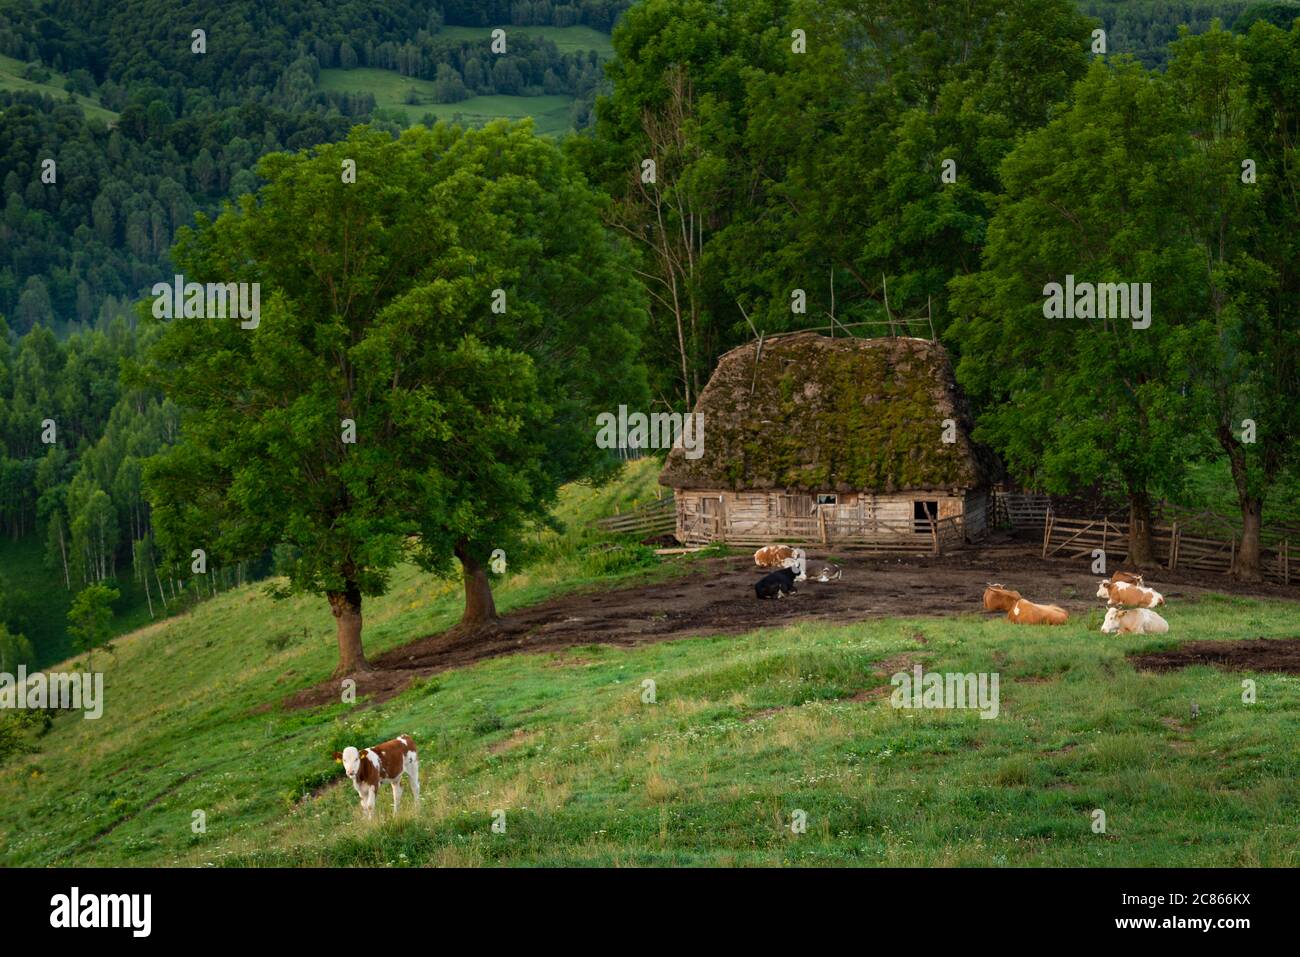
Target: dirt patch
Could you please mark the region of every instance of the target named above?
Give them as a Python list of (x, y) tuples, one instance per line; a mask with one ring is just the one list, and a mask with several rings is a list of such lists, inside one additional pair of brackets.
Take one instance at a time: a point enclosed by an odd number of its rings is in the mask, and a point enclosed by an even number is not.
[(489, 754), (500, 755), (523, 745), (532, 743), (540, 737), (537, 732), (528, 732), (521, 728), (516, 728), (510, 737), (494, 743), (488, 747)]
[[(371, 671), (355, 674), (358, 695), (369, 695), (374, 704), (395, 696), (414, 679), (502, 655), (524, 652), (550, 652), (592, 644), (633, 647), (652, 642), (693, 637), (733, 635), (802, 622), (844, 624), (885, 617), (941, 617), (964, 613), (1004, 616), (982, 612), (982, 594), (987, 582), (1000, 581), (1035, 601), (1059, 604), (1078, 617), (1100, 608), (1094, 597), (1097, 579), (1085, 564), (1042, 560), (1031, 543), (1000, 544), (936, 557), (890, 557), (809, 551), (809, 566), (832, 559), (844, 569), (839, 582), (800, 582), (796, 595), (781, 601), (758, 601), (752, 588), (760, 573), (747, 555), (693, 561), (679, 578), (617, 589), (577, 591), (513, 612), (494, 624), (470, 632), (460, 629), (430, 635), (374, 658)], [(1243, 590), (1220, 576), (1157, 572), (1146, 577), (1171, 600), (1227, 589), (1272, 597), (1300, 598), (1300, 589), (1265, 585)], [(328, 681), (286, 698), (286, 708), (316, 707), (338, 701), (338, 681)]]
[(1200, 665), (1211, 665), (1225, 670), (1269, 672), (1300, 674), (1300, 638), (1266, 639), (1185, 642), (1177, 647), (1166, 651), (1134, 654), (1128, 656), (1136, 669), (1164, 672)]

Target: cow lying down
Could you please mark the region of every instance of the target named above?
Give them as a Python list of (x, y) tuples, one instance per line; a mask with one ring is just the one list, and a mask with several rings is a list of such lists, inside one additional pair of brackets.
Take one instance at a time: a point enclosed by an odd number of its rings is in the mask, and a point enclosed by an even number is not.
[(1157, 613), (1147, 608), (1121, 609), (1117, 607), (1109, 607), (1100, 630), (1106, 634), (1166, 634), (1169, 628), (1167, 621)]
[(765, 576), (755, 584), (755, 591), (757, 599), (780, 599), (797, 591), (795, 586), (796, 574), (794, 568), (782, 568)]
[(1062, 625), (1068, 621), (1068, 615), (1066, 611), (1058, 606), (1036, 604), (1020, 597), (1014, 603), (1007, 615), (1007, 620), (1017, 624), (1046, 625)]
[(1010, 611), (1021, 596), (1019, 592), (1011, 589), (1007, 589), (1004, 585), (990, 583), (986, 588), (983, 597), (983, 604), (986, 611)]
[(369, 818), (374, 816), (376, 795), (382, 782), (390, 782), (393, 793), (394, 815), (398, 810), (402, 793), (401, 778), (405, 773), (418, 807), (420, 800), (419, 771), (417, 750), (410, 735), (404, 734), (394, 739), (360, 751), (354, 747), (348, 747), (334, 755), (336, 761), (340, 761), (360, 797), (362, 809)]
[(1148, 608), (1153, 608), (1165, 603), (1163, 596), (1151, 588), (1141, 585), (1107, 579), (1099, 584), (1096, 597), (1106, 599), (1108, 606), (1126, 606)]

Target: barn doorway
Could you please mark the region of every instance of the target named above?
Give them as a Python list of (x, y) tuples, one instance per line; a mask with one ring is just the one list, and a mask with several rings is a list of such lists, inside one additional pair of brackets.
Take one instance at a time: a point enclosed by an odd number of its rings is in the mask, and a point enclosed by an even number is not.
[(938, 501), (914, 501), (914, 533), (919, 534), (930, 534), (932, 522), (937, 521), (938, 515)]

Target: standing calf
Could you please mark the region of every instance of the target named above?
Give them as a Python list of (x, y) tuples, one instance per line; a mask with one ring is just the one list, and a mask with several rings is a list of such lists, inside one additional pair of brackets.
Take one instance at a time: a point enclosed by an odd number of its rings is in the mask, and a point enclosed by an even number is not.
[(410, 735), (404, 735), (362, 751), (350, 746), (334, 755), (336, 761), (341, 761), (361, 800), (361, 807), (368, 817), (374, 818), (376, 797), (380, 784), (386, 781), (392, 783), (394, 814), (398, 811), (402, 791), (400, 778), (406, 774), (418, 807), (420, 799), (418, 753)]
[(782, 567), (783, 563), (794, 557), (795, 549), (786, 545), (765, 545), (754, 552), (754, 559), (757, 566), (775, 568)]

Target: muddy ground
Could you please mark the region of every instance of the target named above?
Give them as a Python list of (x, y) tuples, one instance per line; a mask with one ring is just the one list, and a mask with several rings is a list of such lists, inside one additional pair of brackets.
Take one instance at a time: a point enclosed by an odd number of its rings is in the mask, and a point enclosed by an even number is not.
[(1233, 641), (1189, 641), (1167, 651), (1129, 655), (1134, 667), (1143, 670), (1165, 672), (1198, 665), (1209, 665), (1226, 670), (1287, 673), (1300, 674), (1300, 638), (1260, 639)]
[[(383, 702), (417, 678), (506, 654), (553, 651), (588, 644), (627, 646), (679, 638), (735, 634), (802, 621), (842, 624), (889, 616), (945, 616), (966, 612), (982, 612), (982, 592), (987, 582), (1002, 582), (1033, 601), (1059, 604), (1072, 614), (1085, 614), (1101, 606), (1095, 595), (1098, 580), (1083, 562), (1044, 561), (1031, 543), (1008, 542), (936, 557), (851, 556), (834, 553), (844, 572), (841, 581), (799, 583), (797, 595), (782, 601), (758, 601), (752, 587), (761, 574), (748, 555), (684, 563), (682, 578), (625, 588), (571, 593), (509, 614), (496, 624), (472, 634), (454, 630), (424, 637), (372, 659), (373, 671), (356, 674), (357, 692)], [(1216, 574), (1154, 571), (1145, 580), (1172, 601), (1214, 591), (1300, 600), (1300, 587), (1242, 586)], [(285, 699), (287, 708), (313, 707), (337, 701), (338, 681), (327, 681)], [(808, 574), (815, 577), (828, 553), (809, 551)]]

